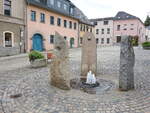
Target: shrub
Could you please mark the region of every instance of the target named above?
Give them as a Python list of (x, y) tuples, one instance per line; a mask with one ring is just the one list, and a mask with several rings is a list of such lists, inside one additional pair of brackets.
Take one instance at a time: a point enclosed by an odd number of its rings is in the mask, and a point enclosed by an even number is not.
[(141, 46), (146, 47), (150, 47), (150, 42), (145, 42), (141, 44), (143, 45)]
[(29, 61), (33, 61), (37, 59), (44, 59), (45, 58), (44, 55), (37, 51), (31, 51), (29, 54)]
[(137, 36), (131, 36), (132, 40), (132, 45), (134, 46), (138, 46), (139, 45), (138, 42), (139, 37)]

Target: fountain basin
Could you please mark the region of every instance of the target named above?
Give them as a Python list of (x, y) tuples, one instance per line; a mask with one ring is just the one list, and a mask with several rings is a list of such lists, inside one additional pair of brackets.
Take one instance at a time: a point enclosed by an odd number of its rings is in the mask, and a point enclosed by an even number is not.
[(75, 78), (76, 79), (73, 79), (70, 81), (70, 85), (72, 89), (80, 90), (89, 94), (102, 94), (106, 92), (116, 88), (116, 87), (115, 83), (111, 82), (113, 81), (101, 79), (97, 79), (97, 82), (94, 84), (88, 84), (87, 85), (86, 80)]

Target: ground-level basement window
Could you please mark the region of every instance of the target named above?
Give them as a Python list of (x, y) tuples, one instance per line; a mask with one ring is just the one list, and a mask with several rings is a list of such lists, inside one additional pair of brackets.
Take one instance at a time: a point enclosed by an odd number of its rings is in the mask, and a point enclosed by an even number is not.
[(11, 32), (4, 32), (3, 35), (4, 35), (3, 39), (4, 45), (4, 47), (13, 47), (13, 33)]

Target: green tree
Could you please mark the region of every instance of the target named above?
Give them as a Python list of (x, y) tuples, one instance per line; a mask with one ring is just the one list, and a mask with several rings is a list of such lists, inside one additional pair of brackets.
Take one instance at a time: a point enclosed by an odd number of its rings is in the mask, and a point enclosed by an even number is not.
[(148, 15), (144, 23), (145, 26), (150, 26), (150, 17)]

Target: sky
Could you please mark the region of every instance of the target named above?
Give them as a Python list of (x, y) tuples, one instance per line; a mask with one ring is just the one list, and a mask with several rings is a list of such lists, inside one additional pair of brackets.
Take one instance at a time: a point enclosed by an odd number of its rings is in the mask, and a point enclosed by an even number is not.
[(82, 11), (89, 19), (96, 18), (112, 17), (116, 15), (118, 11), (124, 11), (128, 13), (138, 17), (144, 22), (146, 18), (146, 17), (149, 13), (150, 16), (150, 0), (71, 0), (78, 8), (82, 10)]

